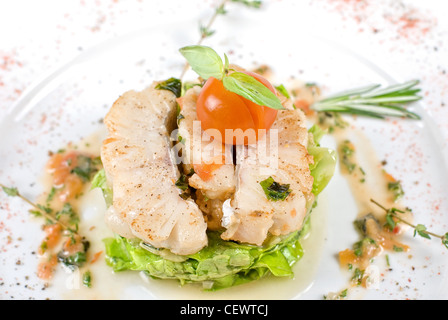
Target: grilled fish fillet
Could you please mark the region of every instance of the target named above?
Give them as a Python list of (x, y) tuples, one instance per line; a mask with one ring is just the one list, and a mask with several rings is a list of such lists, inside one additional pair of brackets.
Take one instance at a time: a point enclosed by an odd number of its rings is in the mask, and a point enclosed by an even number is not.
[(221, 230), (222, 206), (224, 201), (231, 197), (235, 191), (236, 182), (235, 175), (235, 167), (233, 163), (232, 146), (224, 145), (219, 140), (213, 140), (211, 136), (201, 130), (196, 113), (197, 99), (201, 89), (200, 87), (193, 87), (187, 91), (182, 99), (181, 108), (182, 119), (178, 122), (178, 132), (184, 141), (183, 158), (183, 168), (185, 174), (189, 174), (192, 168), (196, 173), (189, 177), (188, 182), (190, 186), (196, 189), (196, 201), (205, 215), (209, 230)]
[(196, 112), (196, 108), (197, 98), (201, 89), (200, 87), (193, 87), (186, 92), (182, 103), (181, 112), (183, 119), (179, 121), (179, 135), (187, 138), (185, 142), (186, 146), (184, 150), (185, 154), (183, 155), (185, 172), (188, 173), (192, 169), (199, 168), (205, 164), (213, 164), (208, 178), (203, 178), (199, 175), (195, 173), (189, 179), (190, 186), (201, 191), (208, 199), (217, 199), (226, 200), (235, 190), (235, 171), (232, 158), (232, 146), (224, 145), (219, 141), (213, 139), (205, 133), (201, 132)]
[[(262, 245), (268, 234), (277, 235), (283, 235), (301, 229), (308, 210), (307, 206), (314, 198), (312, 194), (313, 177), (311, 176), (309, 166), (314, 158), (307, 153), (308, 134), (305, 124), (305, 115), (299, 110), (283, 110), (278, 113), (277, 118), (272, 127), (265, 137), (259, 140), (256, 145), (242, 146), (237, 146), (237, 156), (236, 175), (237, 183), (234, 198), (223, 206), (224, 215), (223, 223), (227, 230), (221, 235), (224, 240), (231, 240), (258, 245)], [(284, 201), (273, 201), (268, 199), (260, 183), (270, 177), (280, 184), (289, 184), (291, 192)], [(275, 146), (278, 141), (278, 148)]]
[(114, 231), (126, 237), (132, 235), (158, 248), (167, 248), (176, 254), (185, 255), (195, 253), (207, 245), (206, 226), (202, 212), (192, 200), (185, 200), (180, 197), (181, 190), (174, 185), (180, 174), (174, 159), (170, 134), (175, 127), (177, 106), (174, 94), (166, 90), (157, 90), (154, 83), (147, 89), (141, 92), (130, 91), (121, 96), (114, 104), (104, 120), (110, 134), (103, 143), (101, 157), (109, 181), (113, 189), (113, 203), (106, 221)]

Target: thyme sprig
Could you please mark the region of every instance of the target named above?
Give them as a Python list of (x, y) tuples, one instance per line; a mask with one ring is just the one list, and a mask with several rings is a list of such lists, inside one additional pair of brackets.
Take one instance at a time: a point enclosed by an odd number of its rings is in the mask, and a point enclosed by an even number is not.
[(313, 104), (311, 108), (319, 112), (336, 112), (360, 115), (383, 119), (387, 117), (402, 117), (417, 120), (421, 119), (419, 115), (408, 110), (404, 105), (408, 103), (420, 100), (422, 97), (417, 94), (421, 91), (416, 86), (420, 83), (417, 79), (400, 84), (392, 85), (382, 89), (379, 84), (371, 85), (342, 92), (328, 97)]
[[(247, 7), (256, 9), (260, 8), (262, 4), (262, 0), (223, 0), (216, 8), (213, 14), (206, 25), (200, 24), (199, 29), (200, 33), (200, 37), (196, 45), (201, 45), (205, 39), (210, 37), (215, 34), (216, 31), (212, 29), (212, 27), (216, 20), (219, 15), (223, 15), (227, 14), (226, 5), (230, 2), (239, 3)], [(189, 68), (189, 63), (187, 62), (184, 66), (183, 70), (179, 79), (182, 80), (185, 74)]]
[(375, 200), (371, 199), (372, 204), (373, 203), (386, 212), (386, 225), (392, 229), (396, 226), (397, 222), (405, 224), (414, 229), (414, 237), (419, 236), (427, 239), (431, 239), (431, 237), (437, 238), (441, 240), (442, 244), (448, 249), (448, 232), (443, 235), (441, 235), (428, 231), (426, 226), (422, 224), (415, 225), (405, 220), (398, 215), (405, 212), (396, 208), (387, 208), (382, 205)]
[(70, 227), (58, 219), (58, 217), (51, 214), (51, 209), (35, 203), (30, 200), (26, 197), (21, 194), (17, 188), (13, 187), (8, 187), (0, 183), (0, 186), (5, 193), (6, 194), (11, 197), (18, 197), (34, 209), (29, 211), (36, 216), (41, 216), (43, 217), (52, 223), (60, 225), (64, 230), (70, 232), (71, 235), (78, 235), (77, 225), (75, 229)]

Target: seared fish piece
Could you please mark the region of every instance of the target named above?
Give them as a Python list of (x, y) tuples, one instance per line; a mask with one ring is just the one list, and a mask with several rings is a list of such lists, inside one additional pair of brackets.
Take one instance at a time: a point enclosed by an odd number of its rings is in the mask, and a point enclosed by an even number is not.
[(181, 114), (183, 117), (179, 122), (179, 135), (183, 138), (185, 146), (183, 155), (184, 163), (184, 173), (190, 173), (192, 168), (195, 172), (189, 179), (189, 185), (194, 188), (199, 190), (209, 199), (215, 199), (226, 200), (235, 190), (235, 171), (232, 156), (232, 146), (225, 145), (200, 130), (199, 123), (196, 112), (196, 108), (197, 98), (202, 88), (194, 87), (187, 91), (181, 102)]
[(185, 255), (195, 253), (207, 245), (206, 226), (201, 209), (191, 200), (184, 200), (179, 196), (182, 191), (174, 185), (181, 175), (175, 162), (170, 135), (175, 125), (177, 108), (175, 95), (168, 90), (157, 90), (154, 83), (147, 89), (141, 92), (130, 91), (121, 96), (114, 104), (104, 120), (109, 132), (107, 139), (103, 142), (101, 158), (109, 181), (113, 189), (113, 204), (106, 218), (108, 223), (114, 231), (126, 237), (132, 235), (157, 248), (167, 248), (176, 254)]
[[(234, 198), (223, 205), (223, 223), (227, 230), (221, 235), (224, 240), (231, 240), (258, 245), (262, 245), (268, 234), (277, 235), (283, 235), (301, 229), (308, 210), (307, 207), (314, 198), (312, 192), (313, 178), (310, 173), (309, 165), (313, 162), (313, 157), (307, 153), (308, 133), (305, 123), (305, 117), (300, 110), (283, 110), (278, 113), (277, 119), (264, 138), (260, 139), (256, 145), (242, 146), (237, 146), (237, 156), (236, 175), (237, 183)], [(285, 200), (274, 201), (268, 199), (260, 183), (272, 176), (274, 181), (282, 185), (289, 184), (290, 193)]]
[(196, 201), (202, 211), (205, 215), (209, 230), (221, 230), (222, 206), (224, 201), (232, 196), (235, 191), (236, 182), (235, 175), (235, 167), (233, 163), (232, 146), (224, 145), (219, 141), (214, 139), (209, 135), (201, 130), (196, 112), (197, 98), (200, 92), (200, 87), (193, 87), (187, 91), (185, 95), (180, 101), (182, 118), (178, 123), (178, 133), (182, 138), (183, 144), (183, 165), (184, 173), (188, 175), (193, 169), (195, 173), (190, 176), (188, 180), (189, 185), (196, 189)]

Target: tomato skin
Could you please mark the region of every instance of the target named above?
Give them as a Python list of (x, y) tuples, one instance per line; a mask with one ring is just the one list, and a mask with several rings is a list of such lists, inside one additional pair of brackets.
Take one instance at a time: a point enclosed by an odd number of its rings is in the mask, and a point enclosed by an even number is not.
[[(248, 99), (242, 98), (245, 102), (249, 109), (254, 116), (255, 112), (258, 116), (258, 129), (266, 129), (266, 131), (270, 129), (276, 118), (279, 111), (265, 106), (261, 106), (256, 104)], [(272, 84), (264, 78), (256, 73), (248, 71), (242, 71), (245, 73), (255, 78), (256, 79), (269, 89), (272, 93), (276, 94), (276, 91)]]
[[(277, 111), (268, 107), (260, 106), (245, 98), (235, 93), (228, 91), (220, 80), (211, 77), (207, 80), (198, 97), (197, 104), (197, 116), (201, 123), (203, 130), (217, 129), (221, 136), (213, 135), (214, 139), (218, 139), (227, 144), (253, 144), (271, 127), (277, 115)], [(252, 72), (244, 71), (243, 72), (254, 77), (268, 88), (271, 92), (276, 93), (274, 87), (265, 79), (259, 75)], [(232, 135), (226, 135), (226, 129), (235, 130), (241, 129)], [(243, 134), (249, 129), (248, 133), (253, 133), (246, 136)], [(259, 129), (265, 129), (265, 131), (259, 134)]]

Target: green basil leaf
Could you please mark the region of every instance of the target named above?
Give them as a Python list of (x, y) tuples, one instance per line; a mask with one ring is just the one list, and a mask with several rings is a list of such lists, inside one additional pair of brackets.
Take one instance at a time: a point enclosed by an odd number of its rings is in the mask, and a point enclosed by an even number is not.
[(278, 97), (260, 82), (253, 77), (244, 73), (240, 72), (234, 72), (223, 78), (224, 87), (228, 90), (237, 94), (261, 106), (265, 106), (273, 109), (280, 110), (286, 109), (282, 105)]
[(210, 77), (213, 77), (220, 80), (223, 78), (224, 71), (224, 67), (223, 62), (219, 55), (212, 48), (204, 46), (196, 45), (183, 47), (179, 50), (181, 54), (185, 57), (188, 62), (193, 70), (201, 77), (206, 80)]

